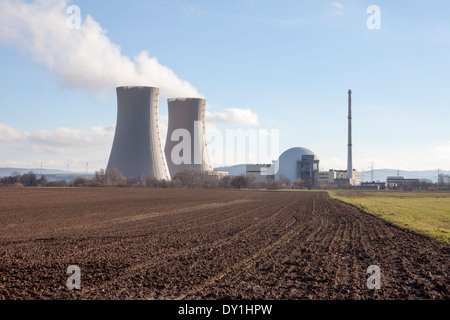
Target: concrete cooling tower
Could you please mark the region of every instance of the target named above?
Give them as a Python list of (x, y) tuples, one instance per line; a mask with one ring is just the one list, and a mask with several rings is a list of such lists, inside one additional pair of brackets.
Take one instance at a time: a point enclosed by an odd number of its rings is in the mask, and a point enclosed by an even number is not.
[(165, 147), (165, 155), (170, 175), (172, 178), (179, 172), (185, 170), (193, 170), (209, 172), (211, 169), (209, 162), (206, 140), (205, 129), (205, 118), (206, 100), (198, 98), (179, 98), (175, 99), (168, 99), (168, 112), (169, 116), (167, 137)]
[(147, 87), (116, 87), (117, 97), (117, 120), (114, 139), (107, 169), (117, 168), (125, 177), (132, 177), (137, 178), (141, 175), (147, 176), (153, 174), (157, 180), (170, 179), (166, 161), (163, 152), (160, 138), (158, 113), (159, 103), (159, 88)]

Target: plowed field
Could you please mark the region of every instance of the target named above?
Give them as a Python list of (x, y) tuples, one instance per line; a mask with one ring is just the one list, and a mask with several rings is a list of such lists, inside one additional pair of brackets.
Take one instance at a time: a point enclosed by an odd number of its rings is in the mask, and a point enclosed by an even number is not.
[[(147, 189), (116, 188), (94, 189), (0, 189), (0, 298), (7, 299), (450, 299), (450, 246), (393, 226), (381, 220), (331, 198), (323, 192), (273, 192), (255, 191)], [(78, 265), (81, 271), (81, 290), (71, 290), (66, 287), (67, 269), (71, 265)], [(366, 284), (368, 278), (367, 267), (377, 265), (381, 271), (381, 289), (369, 289)]]

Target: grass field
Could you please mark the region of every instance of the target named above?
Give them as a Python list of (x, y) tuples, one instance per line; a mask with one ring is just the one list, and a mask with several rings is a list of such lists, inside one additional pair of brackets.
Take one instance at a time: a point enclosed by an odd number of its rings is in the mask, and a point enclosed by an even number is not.
[(355, 206), (364, 211), (374, 215), (401, 227), (409, 229), (437, 240), (450, 243), (450, 192), (406, 192), (360, 191), (341, 191), (329, 191), (330, 196)]

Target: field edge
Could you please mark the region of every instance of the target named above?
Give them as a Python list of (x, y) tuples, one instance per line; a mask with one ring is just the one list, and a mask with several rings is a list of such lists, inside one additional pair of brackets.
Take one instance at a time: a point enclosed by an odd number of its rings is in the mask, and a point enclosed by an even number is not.
[[(450, 236), (442, 235), (438, 235), (437, 232), (430, 229), (424, 228), (420, 228), (412, 224), (413, 221), (405, 220), (411, 222), (401, 222), (395, 219), (391, 219), (389, 213), (383, 210), (377, 209), (383, 213), (381, 213), (374, 209), (351, 200), (350, 197), (340, 196), (336, 194), (335, 190), (327, 190), (327, 192), (330, 197), (343, 203), (351, 206), (363, 213), (371, 215), (381, 219), (384, 221), (397, 228), (408, 231), (413, 232), (418, 235), (440, 243), (446, 244), (450, 244)], [(440, 228), (434, 228), (436, 229), (443, 230)]]

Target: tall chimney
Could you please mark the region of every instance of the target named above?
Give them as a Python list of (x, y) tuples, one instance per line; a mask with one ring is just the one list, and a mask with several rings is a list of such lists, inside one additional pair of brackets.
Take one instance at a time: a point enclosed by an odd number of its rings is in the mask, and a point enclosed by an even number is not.
[(351, 98), (352, 92), (350, 89), (348, 92), (348, 149), (347, 170), (347, 176), (348, 180), (353, 178), (352, 171), (353, 173), (352, 162), (352, 126), (351, 105)]

